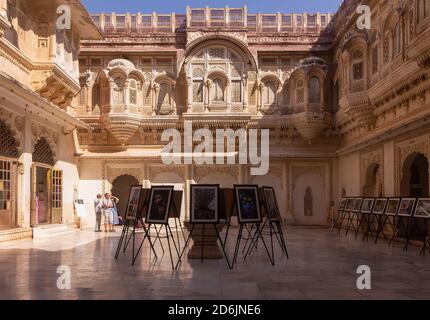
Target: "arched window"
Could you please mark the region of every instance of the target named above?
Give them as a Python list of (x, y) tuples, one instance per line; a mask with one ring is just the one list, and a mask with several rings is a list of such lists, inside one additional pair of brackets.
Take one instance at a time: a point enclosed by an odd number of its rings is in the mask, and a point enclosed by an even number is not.
[(401, 49), (401, 34), (400, 21), (395, 25), (394, 29), (393, 38), (393, 56), (397, 56), (400, 53)]
[(114, 80), (113, 97), (113, 102), (116, 103), (124, 103), (124, 81), (123, 79), (119, 77)]
[(276, 101), (276, 86), (273, 82), (269, 81), (265, 83), (263, 89), (263, 96), (262, 94), (263, 100), (263, 105), (274, 105)]
[(12, 134), (10, 130), (6, 125), (4, 122), (0, 121), (0, 155), (3, 156), (7, 157), (16, 158), (18, 157), (18, 150), (17, 148), (15, 139)]
[(320, 103), (321, 101), (321, 87), (319, 78), (315, 76), (314, 76), (309, 79), (309, 103)]
[(100, 105), (100, 83), (96, 83), (93, 85), (92, 92), (92, 106), (94, 107), (98, 105)]
[(222, 80), (218, 78), (214, 78), (212, 81), (211, 88), (210, 87), (211, 96), (210, 94), (211, 100), (211, 101), (216, 102), (223, 102), (224, 100), (224, 85)]
[(43, 163), (49, 165), (53, 166), (54, 164), (54, 159), (52, 151), (50, 147), (50, 146), (45, 138), (40, 138), (34, 146), (33, 155), (33, 162)]
[(389, 35), (387, 32), (384, 36), (383, 41), (383, 63), (386, 64), (390, 61), (390, 44)]
[(85, 106), (86, 104), (87, 89), (86, 86), (83, 86), (80, 91), (79, 94), (79, 105), (81, 106)]
[(430, 16), (430, 2), (427, 0), (418, 0), (417, 7), (417, 20), (418, 24), (422, 23), (426, 18)]
[(282, 97), (283, 105), (286, 106), (290, 104), (290, 100), (288, 99), (290, 99), (289, 94), (288, 83), (285, 85), (284, 86), (282, 92)]
[(158, 99), (158, 105), (161, 106), (165, 105), (169, 105), (171, 104), (171, 100), (170, 98), (171, 94), (170, 85), (166, 83), (161, 83), (160, 85)]
[(340, 88), (339, 81), (336, 81), (336, 82), (333, 88), (333, 93), (332, 108), (332, 112), (336, 113), (339, 109), (340, 90)]
[(202, 103), (203, 101), (203, 81), (201, 80), (194, 80), (193, 83), (193, 102)]
[(137, 88), (136, 81), (134, 80), (130, 80), (129, 89), (129, 100), (130, 104), (137, 104)]
[(356, 50), (353, 54), (352, 58), (353, 58), (352, 70), (353, 74), (353, 80), (359, 80), (363, 79), (364, 75), (363, 59), (363, 55), (362, 51), (358, 50)]
[(304, 102), (304, 82), (303, 80), (299, 80), (297, 81), (296, 92), (296, 103), (299, 104), (303, 104)]

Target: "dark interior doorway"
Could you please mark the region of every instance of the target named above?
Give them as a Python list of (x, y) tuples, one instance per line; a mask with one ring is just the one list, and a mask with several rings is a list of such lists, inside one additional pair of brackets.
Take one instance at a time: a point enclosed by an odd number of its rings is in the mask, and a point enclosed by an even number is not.
[(118, 177), (114, 180), (112, 184), (112, 188), (111, 192), (113, 196), (119, 198), (119, 202), (117, 205), (118, 210), (118, 214), (124, 217), (128, 200), (131, 185), (139, 185), (139, 181), (134, 177), (130, 175), (125, 174)]

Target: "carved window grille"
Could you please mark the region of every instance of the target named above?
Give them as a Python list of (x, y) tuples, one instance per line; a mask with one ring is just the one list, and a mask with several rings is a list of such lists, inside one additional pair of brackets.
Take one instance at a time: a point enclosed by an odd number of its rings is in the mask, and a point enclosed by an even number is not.
[(321, 87), (319, 78), (315, 77), (311, 77), (309, 81), (309, 102), (312, 103), (320, 103), (321, 97)]
[(11, 208), (11, 182), (12, 184), (11, 177), (11, 162), (9, 161), (1, 161), (0, 159), (0, 210), (10, 210)]
[(383, 60), (384, 64), (387, 64), (390, 60), (390, 52), (389, 43), (389, 39), (388, 35), (385, 35), (383, 42)]
[(80, 92), (79, 93), (79, 105), (83, 106), (86, 105), (86, 97), (87, 91), (85, 86), (83, 87), (82, 87)]
[(210, 58), (217, 59), (224, 59), (225, 57), (225, 49), (223, 48), (210, 48), (209, 50), (209, 54)]
[(0, 156), (10, 157), (13, 158), (17, 158), (18, 156), (18, 150), (16, 144), (15, 138), (13, 136), (11, 132), (4, 122), (0, 121)]
[(203, 81), (193, 81), (193, 102), (202, 103), (203, 101)]
[(93, 106), (100, 105), (100, 83), (96, 83), (95, 85), (94, 83), (92, 90), (92, 94)]
[(137, 104), (137, 89), (136, 82), (132, 80), (131, 82), (130, 80), (130, 97), (129, 99), (131, 104)]
[(360, 61), (353, 64), (353, 79), (355, 80), (359, 80), (363, 79), (363, 62)]
[(400, 22), (398, 22), (395, 27), (394, 29), (393, 46), (393, 55), (396, 56), (400, 53), (401, 49), (401, 33)]
[(233, 80), (231, 84), (231, 98), (233, 103), (240, 102), (242, 101), (241, 97), (242, 89), (242, 82), (239, 80)]
[(37, 142), (34, 147), (33, 156), (33, 162), (41, 163), (53, 166), (54, 164), (54, 159), (52, 151), (49, 144), (48, 143), (45, 138), (40, 138)]
[(413, 10), (410, 10), (409, 15), (409, 41), (412, 41), (414, 38), (414, 14)]
[(263, 105), (268, 105), (270, 106), (275, 104), (276, 100), (276, 87), (274, 83), (270, 81), (269, 81), (265, 83), (263, 90)]
[(166, 83), (162, 83), (160, 86), (159, 90), (158, 103), (159, 106), (163, 106), (170, 105), (171, 103), (171, 89), (170, 85)]
[(296, 103), (299, 104), (303, 104), (304, 102), (304, 85), (303, 80), (299, 80), (297, 84), (296, 95)]
[(151, 97), (151, 92), (150, 88), (148, 84), (145, 84), (143, 87), (143, 105), (148, 106), (150, 106), (152, 104)]
[(376, 74), (378, 72), (379, 66), (379, 60), (378, 62), (379, 53), (378, 46), (374, 46), (372, 49), (372, 74)]
[(62, 200), (63, 180), (63, 172), (59, 170), (53, 170), (52, 173), (52, 208), (57, 209), (61, 209), (62, 207)]
[(225, 87), (222, 80), (218, 78), (216, 78), (212, 80), (212, 85), (210, 89), (211, 95), (211, 101), (216, 102), (223, 102), (224, 100), (224, 92)]

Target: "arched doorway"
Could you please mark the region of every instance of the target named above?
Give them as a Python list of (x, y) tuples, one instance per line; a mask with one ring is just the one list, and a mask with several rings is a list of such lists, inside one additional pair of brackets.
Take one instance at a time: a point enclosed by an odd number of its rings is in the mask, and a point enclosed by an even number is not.
[(362, 189), (362, 195), (365, 197), (375, 197), (382, 196), (382, 185), (380, 171), (381, 171), (380, 166), (378, 163), (372, 163), (367, 169), (366, 173), (366, 177), (365, 184)]
[(41, 224), (60, 223), (62, 222), (62, 203), (63, 197), (62, 193), (63, 187), (63, 172), (60, 170), (55, 170), (53, 167), (55, 163), (54, 153), (50, 145), (45, 137), (40, 137), (33, 146), (33, 162), (31, 179), (32, 181), (32, 187), (31, 216), (31, 224), (33, 227)]
[(118, 214), (124, 217), (128, 200), (131, 185), (139, 185), (139, 181), (133, 176), (126, 174), (123, 175), (119, 176), (113, 181), (112, 186), (111, 192), (113, 196), (117, 197), (119, 200), (118, 205), (117, 203)]
[(17, 163), (18, 151), (15, 139), (12, 134), (8, 126), (4, 122), (0, 121), (0, 229), (6, 229), (15, 227), (17, 225), (16, 206), (17, 167)]
[[(400, 193), (402, 197), (411, 197), (416, 198), (429, 196), (429, 162), (425, 155), (421, 153), (413, 153), (407, 157), (402, 168), (402, 179), (400, 187)], [(419, 221), (417, 226), (413, 229), (409, 225), (409, 233), (411, 237), (417, 236), (421, 237), (421, 233), (427, 228), (427, 221)], [(403, 230), (400, 230), (400, 236), (404, 236)], [(401, 219), (405, 219), (404, 223), (406, 226), (406, 217)]]
[(424, 154), (420, 153), (413, 153), (407, 157), (403, 165), (402, 170), (402, 179), (400, 187), (400, 192), (402, 197), (429, 197), (429, 165), (428, 160)]

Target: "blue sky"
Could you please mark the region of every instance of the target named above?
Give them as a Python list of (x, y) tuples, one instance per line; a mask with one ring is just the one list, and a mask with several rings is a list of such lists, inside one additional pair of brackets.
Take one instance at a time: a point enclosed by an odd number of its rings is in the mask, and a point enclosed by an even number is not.
[(151, 12), (166, 13), (176, 12), (179, 13), (185, 13), (185, 9), (187, 5), (194, 7), (223, 7), (227, 5), (230, 7), (241, 7), (247, 4), (249, 12), (254, 13), (260, 12), (265, 13), (283, 12), (287, 13), (294, 12), (298, 13), (305, 12), (330, 12), (334, 13), (343, 0), (249, 0), (158, 0), (81, 0), (86, 7), (91, 13), (104, 12), (110, 12), (114, 11), (119, 13), (132, 12), (138, 12), (147, 13)]

